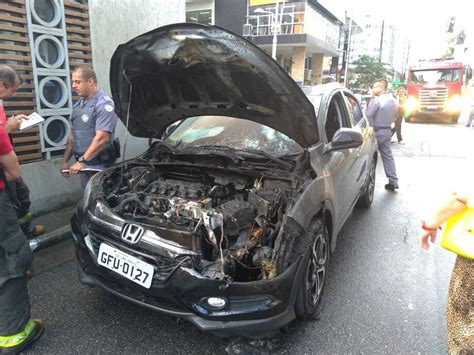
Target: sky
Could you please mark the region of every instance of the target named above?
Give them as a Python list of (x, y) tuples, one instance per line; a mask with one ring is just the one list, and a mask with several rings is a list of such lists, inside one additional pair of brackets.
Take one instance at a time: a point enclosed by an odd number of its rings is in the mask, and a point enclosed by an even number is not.
[(456, 29), (463, 28), (468, 30), (466, 40), (474, 44), (474, 16), (467, 6), (469, 0), (451, 0), (440, 2), (421, 0), (398, 0), (394, 1), (372, 0), (318, 0), (321, 4), (341, 19), (343, 19), (344, 11), (348, 11), (349, 17), (352, 12), (355, 22), (358, 16), (367, 14), (378, 16), (382, 19), (395, 25), (397, 29), (406, 35), (411, 40), (411, 52), (413, 59), (433, 58), (442, 54), (447, 46), (445, 30), (449, 16), (456, 16)]

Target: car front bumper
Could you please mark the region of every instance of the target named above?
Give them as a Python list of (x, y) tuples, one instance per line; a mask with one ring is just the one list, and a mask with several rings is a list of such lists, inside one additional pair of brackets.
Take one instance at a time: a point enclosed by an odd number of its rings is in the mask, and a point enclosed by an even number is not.
[[(102, 266), (97, 264), (98, 242), (86, 243), (84, 238), (88, 235), (94, 241), (96, 232), (86, 228), (76, 214), (70, 219), (79, 266), (79, 276), (81, 282), (90, 286), (103, 288), (113, 294), (144, 307), (169, 315), (186, 319), (194, 324), (200, 329), (221, 336), (243, 336), (251, 338), (260, 338), (273, 335), (283, 326), (295, 319), (294, 304), (303, 273), (301, 259), (293, 264), (283, 273), (271, 280), (266, 280), (247, 282), (229, 282), (204, 277), (185, 263), (179, 265), (164, 279), (154, 278), (151, 287), (147, 289)], [(212, 308), (205, 301), (210, 297), (218, 297), (226, 300), (226, 306), (221, 309)], [(111, 244), (125, 252), (131, 252), (124, 246)], [(109, 243), (107, 239), (101, 238), (100, 242)]]

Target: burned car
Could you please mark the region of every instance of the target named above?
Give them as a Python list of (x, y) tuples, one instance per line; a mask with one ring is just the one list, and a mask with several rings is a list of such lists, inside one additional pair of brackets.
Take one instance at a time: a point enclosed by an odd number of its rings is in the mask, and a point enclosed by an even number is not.
[(84, 284), (100, 287), (120, 297), (153, 310), (188, 320), (201, 329), (223, 336), (240, 335), (255, 338), (270, 336), (297, 317), (304, 319), (313, 317), (317, 310), (326, 281), (330, 253), (335, 249), (337, 234), (357, 203), (368, 208), (373, 199), (377, 156), (374, 134), (353, 95), (346, 89), (336, 84), (300, 88), (267, 54), (243, 38), (217, 27), (192, 24), (177, 24), (159, 28), (140, 36), (118, 47), (111, 61), (111, 87), (117, 113), (133, 136), (150, 138), (152, 143), (146, 152), (134, 159), (122, 162), (92, 177), (71, 223), (79, 264), (80, 279)]

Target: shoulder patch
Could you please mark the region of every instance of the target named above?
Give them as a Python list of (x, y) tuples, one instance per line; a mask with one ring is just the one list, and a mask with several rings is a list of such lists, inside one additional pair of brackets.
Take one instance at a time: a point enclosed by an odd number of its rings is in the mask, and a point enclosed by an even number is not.
[(112, 105), (108, 104), (107, 103), (104, 107), (107, 112), (112, 112), (114, 109)]

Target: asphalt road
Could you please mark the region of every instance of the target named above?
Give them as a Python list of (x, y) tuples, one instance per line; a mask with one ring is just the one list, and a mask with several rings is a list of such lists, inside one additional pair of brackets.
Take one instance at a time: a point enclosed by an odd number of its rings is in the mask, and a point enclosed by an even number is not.
[[(395, 193), (385, 191), (383, 186), (386, 182), (381, 163), (378, 167), (375, 200), (370, 210), (356, 210), (347, 222), (339, 237), (338, 246), (331, 260), (320, 320), (294, 324), (280, 339), (280, 347), (272, 352), (284, 354), (314, 353), (319, 354), (446, 354), (445, 305), (450, 274), (455, 256), (437, 246), (429, 253), (419, 250), (416, 239), (421, 217), (432, 207), (443, 193), (457, 188), (473, 169), (468, 159), (474, 154), (474, 128), (465, 128), (461, 121), (459, 125), (441, 124), (403, 124), (406, 145), (393, 144), (400, 181), (400, 190)], [(202, 333), (191, 324), (152, 312), (119, 299), (99, 289), (92, 289), (79, 283), (71, 242), (66, 242), (40, 254), (36, 261), (36, 274), (29, 284), (33, 314), (43, 319), (48, 327), (40, 342), (31, 348), (30, 352), (54, 354), (77, 353), (149, 353), (224, 354), (229, 340)]]

